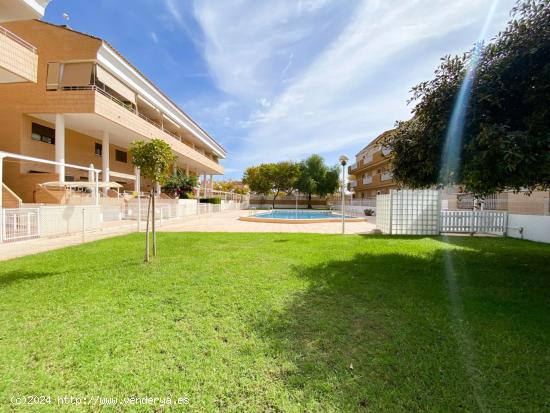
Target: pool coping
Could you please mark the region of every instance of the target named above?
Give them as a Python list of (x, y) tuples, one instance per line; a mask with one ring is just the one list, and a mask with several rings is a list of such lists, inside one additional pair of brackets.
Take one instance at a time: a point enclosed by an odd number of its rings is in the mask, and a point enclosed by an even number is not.
[[(293, 219), (273, 218), (269, 218), (250, 216), (242, 216), (237, 219), (242, 221), (255, 222), (274, 223), (297, 224), (321, 223), (332, 222), (342, 222), (342, 218), (333, 218), (315, 219), (317, 218), (309, 219)], [(345, 218), (345, 222), (364, 222), (368, 220), (365, 218)]]

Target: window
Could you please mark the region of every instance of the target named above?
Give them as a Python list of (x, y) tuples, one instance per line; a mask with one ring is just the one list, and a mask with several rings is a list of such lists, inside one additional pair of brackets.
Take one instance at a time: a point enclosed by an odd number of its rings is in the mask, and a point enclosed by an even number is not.
[(66, 175), (65, 177), (65, 181), (68, 182), (74, 182), (75, 180), (74, 176), (72, 176)]
[(122, 151), (118, 150), (115, 150), (115, 160), (119, 162), (126, 163), (127, 163), (127, 152)]
[(55, 62), (51, 63), (48, 63), (47, 74), (47, 82), (46, 89), (49, 90), (57, 90), (59, 86), (59, 82), (60, 68), (61, 66), (59, 62)]
[(40, 124), (32, 123), (31, 139), (37, 141), (51, 144), (55, 144), (55, 130), (41, 125)]
[(100, 156), (102, 156), (102, 144), (98, 143), (95, 143), (95, 155)]

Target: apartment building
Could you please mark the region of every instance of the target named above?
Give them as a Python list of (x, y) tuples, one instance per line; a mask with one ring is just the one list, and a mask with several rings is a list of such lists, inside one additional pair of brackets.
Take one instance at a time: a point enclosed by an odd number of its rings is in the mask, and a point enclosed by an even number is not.
[[(95, 176), (76, 166), (92, 167), (100, 170), (98, 177), (105, 189), (114, 186), (129, 190), (146, 189), (149, 183), (139, 179), (127, 149), (133, 141), (159, 138), (168, 143), (177, 157), (174, 167), (202, 177), (203, 182), (212, 182), (212, 175), (223, 175), (223, 168), (218, 161), (226, 156), (224, 148), (217, 142), (167, 96), (105, 40), (94, 36), (34, 19), (40, 15), (26, 16), (24, 21), (5, 17), (1, 29), (11, 34), (0, 42), (0, 151), (23, 155), (27, 157), (55, 161), (55, 165), (23, 159), (15, 159), (5, 156), (3, 162), (4, 199), (6, 192), (14, 194), (23, 202), (63, 203), (65, 198), (42, 190), (44, 182), (54, 183), (58, 186), (78, 186), (77, 182), (90, 182)], [(32, 3), (27, 0), (13, 0), (13, 3)], [(48, 1), (36, 1), (43, 8)]]
[(38, 19), (42, 18), (49, 0), (0, 0), (0, 84), (10, 83), (31, 82), (36, 82), (37, 78), (37, 71), (38, 59), (36, 47), (20, 36), (7, 29), (4, 25), (5, 22), (20, 20)]
[(348, 171), (350, 178), (350, 187), (354, 194), (354, 198), (372, 198), (379, 194), (388, 194), (390, 189), (398, 188), (398, 184), (394, 181), (390, 165), (390, 151), (382, 145), (382, 141), (393, 131), (389, 130), (380, 135), (359, 152), (356, 155), (356, 162), (348, 167)]

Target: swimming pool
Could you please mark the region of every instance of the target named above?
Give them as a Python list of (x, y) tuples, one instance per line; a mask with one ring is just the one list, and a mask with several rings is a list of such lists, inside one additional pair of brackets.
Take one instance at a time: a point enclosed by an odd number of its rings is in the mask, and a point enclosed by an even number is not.
[[(260, 222), (285, 223), (308, 223), (331, 222), (340, 222), (342, 219), (342, 215), (332, 211), (306, 210), (272, 210), (268, 211), (260, 211), (252, 215), (238, 218), (243, 221)], [(344, 218), (347, 221), (365, 221), (365, 218), (359, 218), (346, 215)]]

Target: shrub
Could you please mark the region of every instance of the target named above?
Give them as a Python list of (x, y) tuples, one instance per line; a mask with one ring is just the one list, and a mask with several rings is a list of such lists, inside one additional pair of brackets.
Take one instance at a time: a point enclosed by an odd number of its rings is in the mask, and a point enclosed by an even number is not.
[(209, 198), (200, 198), (199, 202), (202, 203), (217, 204), (221, 204), (221, 198), (219, 197), (213, 197)]
[(375, 215), (375, 211), (372, 209), (368, 208), (364, 210), (365, 217), (366, 216), (373, 216)]

